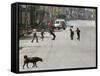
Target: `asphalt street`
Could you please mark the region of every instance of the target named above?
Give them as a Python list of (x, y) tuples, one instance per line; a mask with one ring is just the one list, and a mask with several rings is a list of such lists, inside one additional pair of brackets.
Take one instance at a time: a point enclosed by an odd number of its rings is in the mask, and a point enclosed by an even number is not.
[[(62, 30), (55, 32), (56, 36), (56, 39), (54, 40), (52, 40), (52, 35), (51, 35), (47, 32), (46, 31), (44, 35), (45, 37), (43, 41), (42, 41), (41, 37), (40, 32), (38, 32), (39, 42), (40, 43), (36, 43), (35, 39), (33, 43), (31, 43), (32, 38), (32, 34), (29, 35), (22, 38), (20, 38), (19, 43), (19, 48), (20, 46), (19, 53), (19, 70), (22, 71), (31, 71), (42, 70), (61, 69), (78, 68), (91, 67), (95, 67), (96, 65), (95, 60), (96, 62), (96, 34), (95, 36), (96, 32), (95, 25), (93, 24), (89, 25), (89, 22), (87, 25), (86, 22), (83, 22), (84, 25), (82, 26), (77, 26), (79, 27), (81, 32), (80, 31), (81, 37), (80, 35), (80, 40), (81, 41), (77, 40), (77, 36), (75, 31), (74, 37), (74, 40), (71, 40), (70, 38), (70, 34), (69, 27), (65, 29), (67, 30)], [(41, 57), (43, 60), (43, 62), (37, 62), (38, 67), (36, 68), (37, 67), (32, 68), (31, 66), (32, 66), (31, 62), (29, 65), (30, 68), (29, 69), (25, 66), (24, 70), (23, 67), (22, 67), (24, 63), (24, 57), (22, 56), (27, 55), (29, 57), (36, 57), (34, 56)], [(76, 22), (75, 26), (82, 22)], [(74, 29), (74, 30), (77, 28), (75, 27)], [(84, 26), (85, 25), (87, 26)]]

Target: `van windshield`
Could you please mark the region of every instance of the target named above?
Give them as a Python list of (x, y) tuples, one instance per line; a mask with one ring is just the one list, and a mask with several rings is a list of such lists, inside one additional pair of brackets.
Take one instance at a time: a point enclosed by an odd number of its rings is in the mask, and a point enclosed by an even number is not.
[(59, 24), (59, 21), (56, 21), (56, 24)]

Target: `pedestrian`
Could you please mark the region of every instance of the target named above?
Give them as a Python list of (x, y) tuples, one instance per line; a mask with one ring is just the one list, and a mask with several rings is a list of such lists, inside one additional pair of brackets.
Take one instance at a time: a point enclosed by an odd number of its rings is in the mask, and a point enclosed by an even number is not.
[(65, 30), (65, 26), (66, 26), (64, 22), (61, 23), (62, 25), (63, 30)]
[(52, 40), (55, 40), (56, 36), (54, 32), (54, 28), (51, 21), (48, 22), (48, 27), (51, 35), (53, 36)]
[(72, 41), (74, 36), (74, 30), (73, 32), (72, 28), (70, 28), (70, 37)]
[(78, 27), (76, 31), (77, 33), (77, 40), (80, 40), (80, 29)]
[(53, 37), (52, 40), (55, 40), (56, 36), (53, 30), (54, 29), (50, 29), (50, 33)]
[(32, 34), (33, 32), (33, 38), (31, 42), (33, 43), (34, 39), (36, 39), (37, 44), (38, 42), (37, 30), (35, 29), (34, 28)]
[(44, 34), (45, 30), (43, 28), (41, 31), (41, 37), (42, 41), (44, 38)]

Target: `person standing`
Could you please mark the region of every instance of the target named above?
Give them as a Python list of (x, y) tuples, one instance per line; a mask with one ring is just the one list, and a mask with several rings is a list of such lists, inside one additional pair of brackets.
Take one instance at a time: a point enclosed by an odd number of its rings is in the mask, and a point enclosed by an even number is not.
[(37, 30), (35, 29), (33, 29), (33, 38), (31, 42), (33, 43), (34, 39), (36, 39), (37, 44), (38, 42)]
[(41, 32), (41, 38), (43, 41), (44, 37), (44, 31), (46, 30), (42, 29)]
[(65, 30), (65, 23), (63, 22), (61, 23), (62, 25), (63, 30)]
[(77, 33), (77, 40), (80, 40), (80, 29), (78, 27), (76, 31)]
[(70, 37), (72, 41), (74, 36), (74, 30), (73, 32), (72, 28), (70, 28)]

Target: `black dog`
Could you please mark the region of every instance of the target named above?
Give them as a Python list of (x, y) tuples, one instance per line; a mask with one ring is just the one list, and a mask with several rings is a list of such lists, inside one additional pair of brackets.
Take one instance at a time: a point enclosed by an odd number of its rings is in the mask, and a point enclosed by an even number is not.
[(27, 68), (29, 68), (28, 65), (28, 63), (33, 63), (33, 66), (31, 67), (37, 67), (37, 64), (35, 64), (39, 61), (43, 62), (41, 61), (43, 61), (42, 58), (38, 57), (27, 57), (27, 55), (24, 55), (24, 61), (23, 70), (25, 65), (27, 66)]

